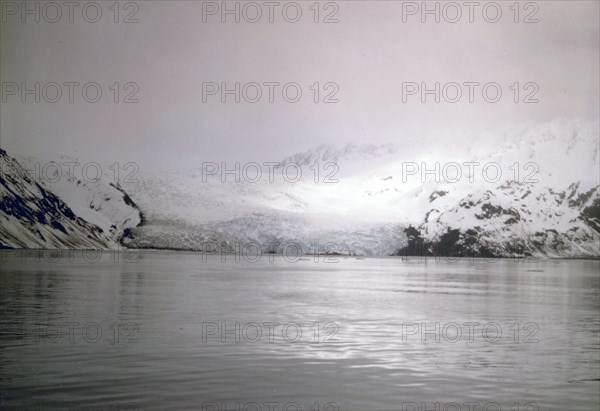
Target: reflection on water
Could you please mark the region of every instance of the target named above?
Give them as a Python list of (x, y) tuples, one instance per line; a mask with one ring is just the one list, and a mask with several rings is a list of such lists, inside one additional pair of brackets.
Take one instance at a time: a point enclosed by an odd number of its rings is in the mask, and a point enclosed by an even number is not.
[[(177, 252), (141, 253), (128, 260), (106, 253), (95, 263), (76, 255), (41, 259), (5, 250), (0, 261), (0, 307), (2, 330), (0, 347), (2, 408), (10, 409), (133, 409), (280, 410), (393, 410), (426, 408), (488, 410), (596, 410), (600, 402), (599, 263), (595, 261), (427, 261), (393, 258), (339, 258), (338, 263), (315, 262), (313, 258), (291, 263), (279, 257), (249, 263)], [(448, 408), (453, 401), (461, 408)]]

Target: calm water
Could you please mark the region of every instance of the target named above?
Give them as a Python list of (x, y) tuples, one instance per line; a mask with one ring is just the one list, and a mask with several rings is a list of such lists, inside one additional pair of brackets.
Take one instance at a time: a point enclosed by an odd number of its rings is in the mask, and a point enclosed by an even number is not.
[(48, 252), (41, 258), (8, 251), (1, 253), (0, 284), (2, 335), (0, 347), (2, 408), (11, 409), (165, 410), (169, 409), (242, 410), (415, 410), (420, 409), (461, 410), (597, 410), (600, 402), (600, 286), (599, 261), (444, 261), (390, 258), (341, 258), (333, 264), (306, 258), (293, 264), (277, 256), (272, 263), (265, 256), (258, 263), (236, 262), (231, 255), (225, 263), (217, 256), (170, 252), (144, 253), (132, 256), (105, 253), (96, 263), (78, 254), (54, 259)]

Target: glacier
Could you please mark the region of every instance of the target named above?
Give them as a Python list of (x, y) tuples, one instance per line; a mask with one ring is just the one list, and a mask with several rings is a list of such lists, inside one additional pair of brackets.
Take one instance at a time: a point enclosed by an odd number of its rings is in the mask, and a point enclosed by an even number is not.
[[(29, 181), (4, 151), (1, 158), (12, 181), (8, 187), (3, 176), (2, 203), (20, 201), (20, 208), (38, 208), (50, 219), (71, 220), (62, 208), (40, 208), (39, 201), (51, 194), (61, 200), (83, 224), (67, 238), (42, 223), (20, 218), (14, 210), (0, 210), (3, 221), (0, 241), (6, 247), (68, 247), (72, 246), (107, 247), (115, 243), (131, 248), (207, 251), (216, 247), (229, 253), (244, 244), (277, 244), (272, 252), (281, 253), (287, 244), (299, 247), (303, 254), (382, 255), (437, 255), (485, 257), (532, 256), (565, 257), (600, 257), (600, 175), (598, 122), (580, 119), (559, 119), (548, 123), (513, 127), (501, 131), (477, 130), (448, 130), (404, 140), (402, 144), (349, 144), (343, 147), (321, 146), (277, 160), (276, 175), (289, 164), (300, 166), (304, 172), (298, 182), (291, 183), (278, 177), (272, 182), (265, 178), (255, 182), (205, 172), (201, 166), (141, 172), (135, 185), (113, 180), (107, 166), (100, 181), (92, 182), (73, 179), (60, 179), (55, 183)], [(333, 178), (326, 180), (325, 166), (335, 164)], [(31, 168), (34, 160), (20, 157), (21, 168)], [(321, 168), (320, 178), (315, 182), (314, 168)], [(78, 161), (66, 156), (56, 162)], [(43, 242), (36, 231), (52, 240)], [(71, 221), (74, 231), (79, 223)]]

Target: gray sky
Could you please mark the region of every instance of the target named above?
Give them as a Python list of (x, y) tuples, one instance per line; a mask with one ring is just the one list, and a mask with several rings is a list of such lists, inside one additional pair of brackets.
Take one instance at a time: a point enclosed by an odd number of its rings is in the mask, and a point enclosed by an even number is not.
[[(74, 22), (69, 22), (66, 7), (59, 22), (42, 21), (21, 23), (19, 14), (2, 14), (0, 70), (2, 82), (26, 83), (32, 89), (35, 83), (96, 82), (102, 86), (103, 96), (96, 104), (84, 102), (80, 89), (75, 91), (75, 103), (68, 103), (67, 87), (62, 86), (63, 97), (57, 103), (20, 101), (20, 95), (8, 95), (1, 106), (0, 127), (1, 145), (9, 151), (41, 156), (44, 152), (74, 154), (104, 161), (135, 161), (145, 166), (175, 164), (186, 167), (202, 161), (237, 160), (276, 161), (291, 153), (323, 143), (338, 145), (356, 141), (401, 142), (448, 127), (469, 128), (494, 128), (526, 122), (541, 122), (560, 117), (599, 117), (599, 1), (538, 1), (537, 24), (521, 22), (534, 9), (520, 9), (519, 23), (514, 23), (513, 1), (501, 3), (503, 15), (496, 25), (485, 21), (480, 7), (474, 11), (475, 22), (469, 24), (466, 6), (461, 20), (453, 24), (443, 21), (421, 23), (419, 13), (402, 22), (402, 1), (338, 1), (337, 24), (314, 23), (313, 1), (301, 2), (302, 18), (295, 25), (284, 20), (281, 6), (275, 9), (273, 24), (268, 21), (266, 6), (259, 23), (235, 22), (220, 23), (220, 14), (203, 17), (202, 1), (138, 1), (137, 23), (114, 23), (111, 2), (98, 2), (103, 13), (99, 23), (85, 22), (80, 7), (74, 10)], [(465, 93), (459, 103), (421, 103), (419, 94), (402, 101), (402, 82), (433, 83), (495, 82), (501, 84), (503, 96), (496, 104), (484, 102), (480, 88), (475, 90), (475, 103), (469, 103)], [(297, 82), (302, 88), (302, 97), (298, 103), (285, 103), (278, 88), (273, 103), (269, 102), (265, 85), (261, 102), (220, 103), (220, 96), (210, 96), (202, 103), (202, 82), (233, 83)], [(138, 83), (137, 104), (114, 103), (110, 85), (117, 82), (121, 85), (120, 101), (133, 89), (123, 90), (125, 82)], [(521, 83), (520, 101), (534, 88), (522, 89), (526, 82), (539, 84), (538, 104), (514, 103), (510, 85)], [(311, 87), (316, 81), (321, 85), (320, 100), (334, 89), (323, 90), (324, 83), (335, 82), (339, 87), (336, 104), (314, 103)], [(335, 9), (321, 2), (320, 20)], [(134, 9), (120, 10), (120, 21)], [(47, 9), (50, 20), (55, 11)]]

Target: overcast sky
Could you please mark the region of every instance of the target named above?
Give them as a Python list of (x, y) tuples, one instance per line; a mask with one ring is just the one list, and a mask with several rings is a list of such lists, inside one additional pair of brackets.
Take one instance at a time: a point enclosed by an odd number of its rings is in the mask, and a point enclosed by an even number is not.
[[(485, 22), (481, 6), (475, 10), (471, 24), (466, 6), (458, 23), (434, 22), (432, 15), (422, 24), (420, 14), (404, 16), (401, 1), (339, 1), (327, 6), (320, 4), (319, 23), (315, 23), (313, 1), (301, 2), (302, 16), (296, 24), (288, 22), (282, 17), (283, 1), (275, 9), (271, 24), (265, 5), (259, 23), (235, 22), (232, 15), (222, 24), (220, 13), (202, 16), (211, 6), (199, 1), (137, 1), (138, 11), (122, 2), (117, 24), (111, 2), (98, 2), (103, 14), (97, 24), (85, 21), (81, 6), (75, 9), (71, 23), (65, 6), (60, 20), (54, 24), (55, 9), (42, 10), (39, 23), (21, 21), (20, 11), (2, 6), (0, 70), (6, 101), (1, 103), (0, 145), (12, 152), (42, 156), (44, 152), (74, 154), (103, 161), (136, 161), (144, 165), (176, 163), (185, 167), (195, 162), (240, 159), (275, 160), (322, 143), (337, 145), (360, 141), (404, 141), (448, 127), (469, 128), (492, 128), (527, 122), (541, 122), (560, 117), (599, 117), (599, 1), (538, 1), (539, 11), (522, 3), (517, 24), (511, 2), (500, 2), (503, 15), (498, 23)], [(503, 96), (495, 105), (482, 99), (481, 88), (475, 89), (475, 103), (469, 103), (466, 87), (460, 102), (421, 103), (419, 94), (402, 101), (403, 82), (433, 83), (495, 82), (501, 85)], [(263, 98), (255, 104), (243, 101), (222, 103), (219, 94), (202, 99), (203, 82), (250, 83), (299, 83), (303, 95), (296, 104), (283, 100), (280, 87), (275, 89), (275, 103), (269, 103), (268, 88), (262, 85)], [(35, 95), (22, 104), (20, 94), (9, 95), (6, 83), (24, 83), (32, 89), (35, 83), (96, 82), (102, 87), (103, 96), (97, 104), (84, 101), (80, 88), (75, 90), (74, 103), (68, 102), (68, 87), (62, 86), (63, 97), (58, 102), (34, 101)], [(127, 82), (139, 84), (138, 103), (121, 103), (133, 88), (122, 89)], [(536, 87), (523, 88), (527, 82), (537, 83), (539, 104), (522, 102)], [(336, 103), (321, 102), (336, 88), (322, 89), (327, 82), (337, 83)], [(519, 103), (514, 103), (514, 92), (508, 88), (516, 82), (520, 83)], [(119, 104), (109, 87), (116, 82), (120, 84)], [(320, 83), (319, 104), (310, 87)], [(527, 24), (522, 21), (530, 14), (540, 22)], [(132, 12), (138, 23), (121, 22)], [(333, 12), (337, 23), (321, 22)], [(95, 9), (87, 8), (87, 19), (94, 19)], [(486, 17), (494, 19), (495, 10), (488, 8)], [(256, 11), (248, 7), (246, 17), (253, 18)], [(454, 18), (455, 10), (447, 9), (445, 17)], [(293, 18), (296, 10), (288, 8), (286, 17)], [(47, 87), (48, 98), (53, 99), (55, 91)], [(253, 98), (254, 89), (246, 89)]]

